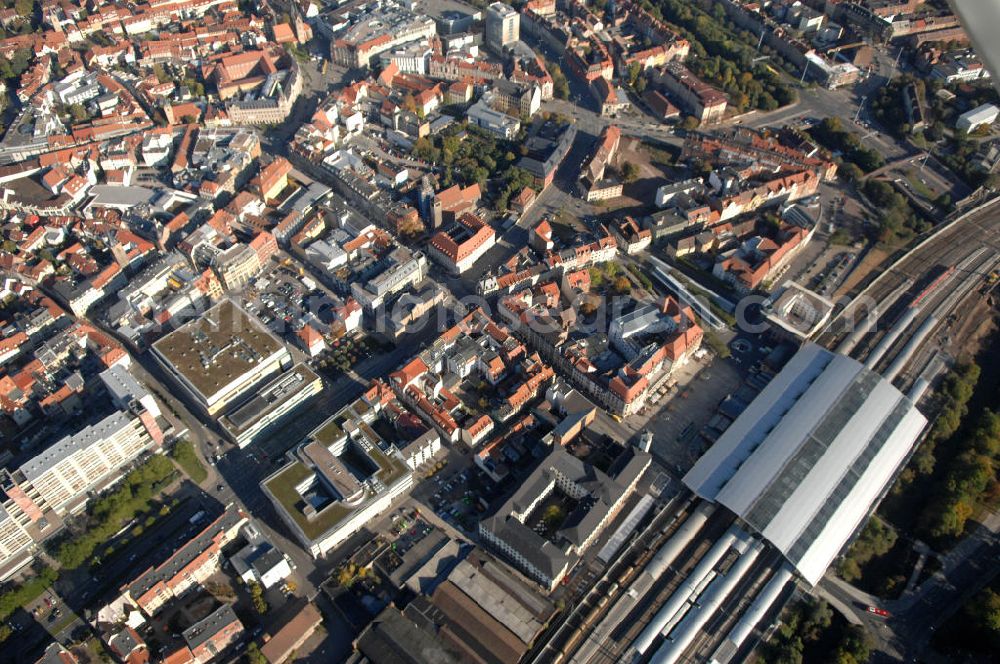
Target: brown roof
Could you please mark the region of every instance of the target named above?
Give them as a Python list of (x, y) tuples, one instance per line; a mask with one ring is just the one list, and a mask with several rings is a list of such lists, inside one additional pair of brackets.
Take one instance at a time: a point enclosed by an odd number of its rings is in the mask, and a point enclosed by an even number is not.
[(283, 661), (308, 638), (322, 621), (322, 616), (313, 603), (307, 603), (262, 646), (261, 652), (271, 664), (278, 664)]
[(509, 630), (494, 618), (450, 581), (445, 581), (435, 591), (432, 598), (433, 604), (444, 613), (449, 623), (453, 644), (474, 653), (485, 662), (493, 662), (500, 664), (519, 661), (529, 648)]

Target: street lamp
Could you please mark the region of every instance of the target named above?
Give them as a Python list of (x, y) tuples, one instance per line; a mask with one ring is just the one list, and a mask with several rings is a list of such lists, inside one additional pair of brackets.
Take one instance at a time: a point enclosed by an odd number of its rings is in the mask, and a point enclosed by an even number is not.
[(861, 100), (854, 118), (854, 123), (857, 124), (862, 109), (865, 102), (868, 96), (862, 96)]

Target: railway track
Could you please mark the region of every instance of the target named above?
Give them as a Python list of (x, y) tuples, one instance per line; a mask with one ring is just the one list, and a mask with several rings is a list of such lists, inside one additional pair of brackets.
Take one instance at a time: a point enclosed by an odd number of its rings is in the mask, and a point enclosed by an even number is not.
[[(958, 265), (978, 251), (983, 250), (994, 255), (1000, 252), (1000, 198), (957, 221), (911, 251), (873, 281), (836, 317), (817, 339), (818, 343), (834, 349), (859, 325), (871, 324), (864, 319), (870, 316), (877, 318), (866, 342), (859, 344), (850, 355), (862, 359), (895, 320), (894, 314), (899, 312), (898, 306), (905, 307), (927, 284), (928, 276)], [(891, 305), (894, 295), (900, 297)], [(890, 306), (882, 307), (884, 302), (890, 302)]]

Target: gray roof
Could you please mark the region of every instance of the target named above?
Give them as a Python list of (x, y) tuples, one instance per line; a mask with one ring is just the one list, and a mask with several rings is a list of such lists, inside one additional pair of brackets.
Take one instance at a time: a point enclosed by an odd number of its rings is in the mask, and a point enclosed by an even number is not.
[(319, 376), (306, 365), (301, 363), (291, 370), (280, 374), (274, 379), (259, 389), (259, 391), (219, 420), (221, 425), (233, 435), (238, 435), (255, 423), (272, 412), (283, 408), (286, 403), (318, 380)]
[(122, 627), (119, 631), (115, 633), (108, 638), (108, 643), (117, 654), (122, 657), (126, 657), (135, 649), (144, 644), (140, 636), (138, 641), (137, 639), (138, 635), (129, 627)]
[(90, 193), (95, 196), (92, 205), (98, 206), (121, 207), (133, 207), (143, 204), (149, 203), (156, 197), (156, 191), (145, 187), (135, 186), (96, 185), (91, 188)]
[(594, 531), (605, 515), (627, 494), (626, 487), (649, 465), (651, 457), (647, 453), (635, 450), (630, 451), (630, 460), (621, 467), (621, 481), (580, 460), (560, 447), (553, 450), (493, 516), (482, 521), (479, 526), (505, 542), (551, 580), (566, 566), (575, 560), (575, 556), (568, 553), (555, 543), (542, 537), (516, 517), (515, 513), (526, 519), (531, 516), (525, 512), (561, 477), (583, 489), (585, 496), (567, 518), (557, 534), (560, 539), (579, 548)]
[(411, 620), (391, 606), (382, 611), (360, 636), (356, 643), (357, 649), (374, 664), (458, 664), (459, 659), (445, 648), (442, 642), (430, 632), (420, 628)]
[(85, 450), (94, 445), (113, 435), (130, 424), (133, 418), (128, 412), (117, 412), (92, 425), (88, 425), (75, 434), (63, 438), (23, 464), (19, 469), (29, 481), (38, 478), (57, 464), (73, 455), (79, 451)]
[(806, 580), (814, 585), (876, 504), (909, 453), (927, 421), (892, 384), (854, 360), (809, 343), (798, 352), (684, 477), (685, 484), (701, 497), (725, 505), (780, 550)]
[(60, 643), (51, 643), (46, 649), (41, 657), (36, 660), (35, 664), (66, 664), (77, 660), (68, 658), (73, 656)]
[(253, 561), (252, 566), (258, 573), (262, 575), (277, 567), (284, 561), (284, 556), (280, 551), (273, 547), (267, 545), (265, 550), (258, 555)]
[(162, 563), (145, 571), (127, 586), (130, 596), (135, 600), (161, 581), (166, 581), (174, 577), (193, 560), (208, 548), (217, 533), (230, 530), (247, 517), (236, 506), (230, 505), (222, 515), (175, 551)]
[(451, 582), (525, 643), (530, 644), (545, 626), (545, 620), (540, 619), (533, 610), (521, 603), (520, 599), (492, 579), (475, 565), (463, 560), (455, 568), (448, 578)]
[(212, 638), (221, 630), (234, 623), (238, 623), (242, 626), (231, 605), (223, 604), (211, 614), (183, 631), (183, 636), (189, 647), (193, 650)]
[(98, 375), (115, 401), (127, 404), (130, 400), (138, 400), (150, 393), (142, 386), (128, 370), (120, 365), (114, 365)]

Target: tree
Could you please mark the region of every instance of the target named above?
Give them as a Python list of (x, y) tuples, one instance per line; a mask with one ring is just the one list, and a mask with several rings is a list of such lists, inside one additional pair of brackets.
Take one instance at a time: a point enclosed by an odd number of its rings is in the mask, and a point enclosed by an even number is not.
[(631, 288), (631, 283), (626, 276), (618, 276), (613, 283), (613, 289), (616, 294), (626, 294), (630, 292)]
[(638, 166), (632, 162), (626, 162), (622, 168), (622, 176), (625, 183), (631, 183), (636, 181), (640, 172)]
[(424, 232), (424, 225), (420, 218), (416, 216), (410, 215), (399, 222), (397, 230), (400, 235), (412, 240)]
[(268, 660), (261, 651), (256, 642), (251, 642), (247, 648), (246, 653), (249, 664), (269, 664)]
[(635, 88), (639, 80), (643, 70), (641, 62), (636, 61), (628, 65), (628, 85)]
[(864, 567), (874, 558), (880, 557), (888, 553), (896, 544), (898, 535), (893, 528), (873, 515), (859, 537), (852, 545), (838, 566), (838, 574), (847, 581), (854, 581), (862, 576)]
[(840, 643), (835, 652), (835, 661), (841, 664), (862, 664), (868, 661), (871, 653), (871, 638), (863, 627), (856, 625), (849, 625), (845, 630)]
[(565, 511), (558, 505), (550, 505), (544, 510), (542, 519), (548, 529), (552, 529), (558, 527), (563, 521), (566, 515)]
[(693, 116), (685, 116), (684, 120), (681, 123), (681, 127), (686, 130), (692, 130), (697, 129), (700, 123), (698, 119)]
[(67, 109), (75, 123), (84, 122), (88, 117), (87, 111), (83, 105), (78, 103), (75, 103), (70, 105)]
[(852, 162), (845, 162), (839, 166), (839, 173), (844, 179), (850, 182), (856, 182), (860, 181), (864, 174), (861, 168)]
[(14, 8), (18, 16), (28, 18), (29, 20), (33, 18), (34, 14), (34, 6), (35, 4), (34, 0), (15, 0), (14, 4)]
[(546, 62), (546, 67), (553, 82), (553, 93), (556, 98), (563, 99), (568, 99), (570, 96), (570, 90), (567, 78), (558, 64)]
[(249, 585), (249, 590), (253, 605), (258, 614), (264, 615), (270, 609), (263, 595), (263, 590), (259, 583), (253, 580)]
[(153, 66), (153, 72), (157, 79), (161, 83), (165, 83), (170, 81), (171, 79), (169, 75), (161, 63), (155, 63)]
[(971, 617), (975, 619), (984, 630), (991, 633), (995, 637), (1000, 635), (1000, 594), (988, 587), (974, 597), (966, 612)]

